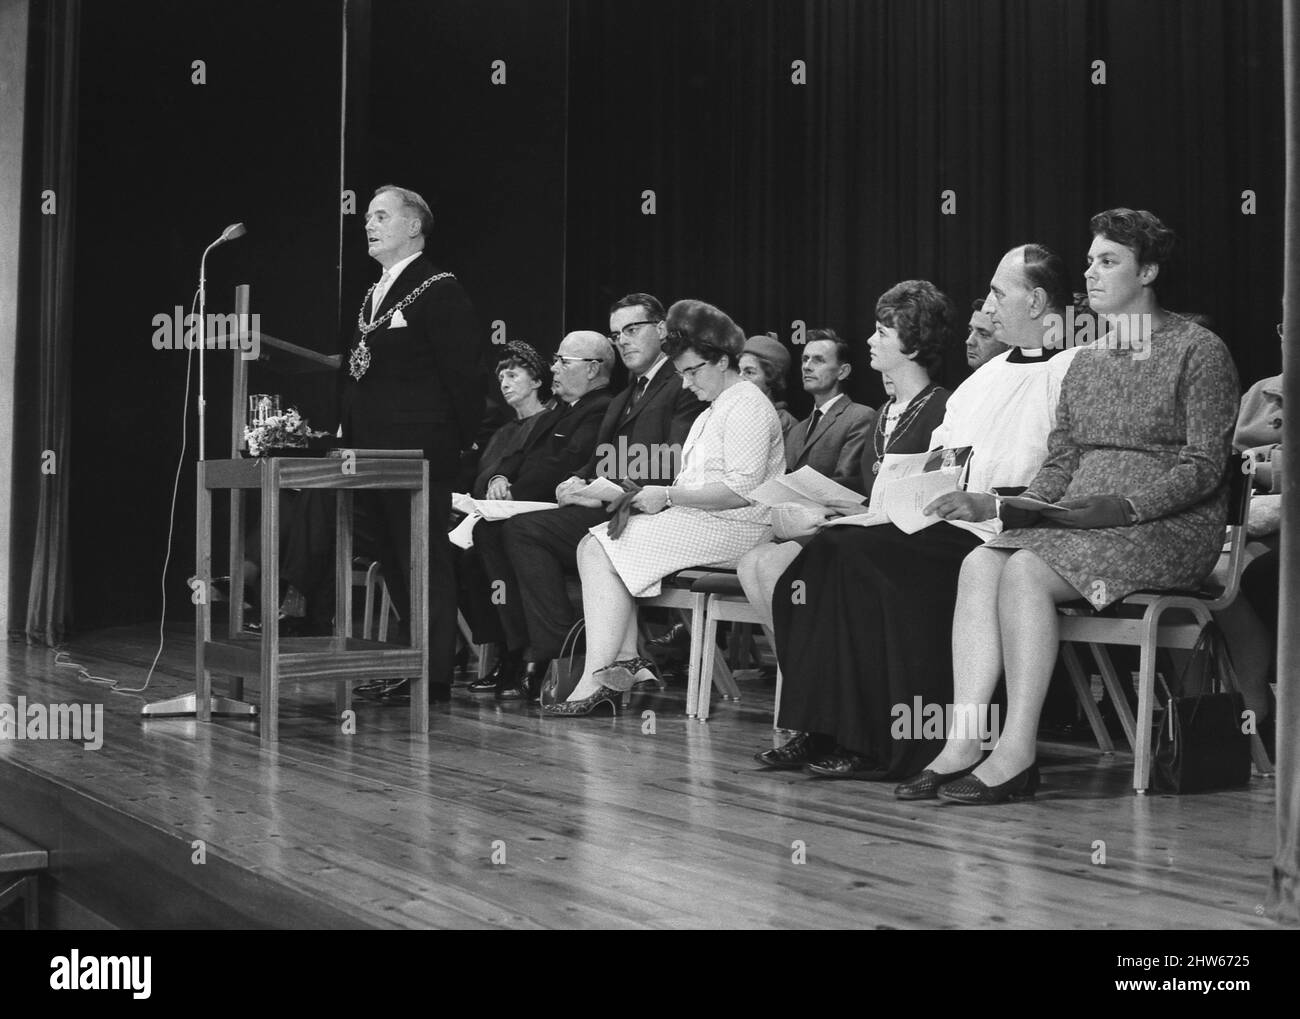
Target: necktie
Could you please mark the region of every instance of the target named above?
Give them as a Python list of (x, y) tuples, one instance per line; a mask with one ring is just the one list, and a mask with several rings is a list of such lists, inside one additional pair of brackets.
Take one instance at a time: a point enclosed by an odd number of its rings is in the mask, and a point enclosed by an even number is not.
[(389, 270), (385, 270), (379, 280), (372, 295), (371, 320), (373, 321), (384, 298), (391, 282), (391, 274)]
[(644, 394), (650, 380), (645, 376), (639, 378), (633, 391), (632, 397), (627, 406), (627, 413), (630, 413), (632, 408), (637, 404)]
[(819, 409), (815, 409), (812, 416), (808, 430), (805, 437), (805, 443), (812, 437), (822, 416), (822, 411)]

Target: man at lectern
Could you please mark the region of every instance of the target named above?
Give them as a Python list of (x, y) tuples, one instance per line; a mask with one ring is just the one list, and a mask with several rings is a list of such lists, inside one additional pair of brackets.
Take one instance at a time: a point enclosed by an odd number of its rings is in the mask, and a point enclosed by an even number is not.
[[(429, 206), (417, 192), (391, 185), (378, 188), (366, 211), (365, 228), (369, 254), (384, 270), (363, 301), (350, 344), (341, 364), (340, 418), (344, 445), (361, 449), (420, 449), (429, 462), (430, 496), (429, 533), (430, 690), (451, 684), (456, 641), (456, 589), (447, 534), (451, 495), (462, 451), (471, 445), (481, 417), (487, 378), (476, 317), (468, 296), (452, 273), (437, 268), (422, 252), (434, 222)], [(409, 620), (410, 502), (406, 492), (366, 493), (377, 530), (379, 557), (390, 580), (390, 590), (405, 625)]]

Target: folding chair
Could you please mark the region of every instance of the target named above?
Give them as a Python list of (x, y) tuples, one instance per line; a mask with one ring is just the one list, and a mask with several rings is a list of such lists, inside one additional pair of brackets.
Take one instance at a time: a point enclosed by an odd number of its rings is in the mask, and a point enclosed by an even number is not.
[[(1194, 649), (1204, 626), (1212, 621), (1212, 614), (1231, 605), (1238, 595), (1247, 541), (1246, 529), (1251, 495), (1251, 476), (1240, 471), (1235, 457), (1230, 461), (1228, 530), (1225, 545), (1227, 565), (1220, 584), (1210, 580), (1197, 591), (1139, 592), (1130, 595), (1100, 615), (1084, 603), (1072, 602), (1059, 607), (1062, 657), (1103, 752), (1114, 749), (1077, 657), (1068, 641), (1088, 644), (1134, 754), (1133, 787), (1137, 795), (1145, 794), (1148, 787), (1152, 753), (1152, 729), (1155, 695), (1155, 671), (1157, 648)], [(1105, 644), (1140, 646), (1138, 712), (1135, 720), (1108, 652)], [(1252, 754), (1257, 768), (1268, 774), (1272, 770), (1258, 735), (1252, 736)], [(1165, 622), (1167, 613), (1182, 617), (1181, 621)]]
[[(763, 619), (748, 601), (735, 571), (711, 570), (695, 582), (692, 588), (693, 593), (707, 596), (703, 614), (705, 620), (699, 669), (700, 681), (688, 687), (687, 714), (703, 721), (708, 720), (712, 686), (717, 685), (724, 698), (740, 700), (740, 690), (726, 665), (717, 658), (716, 634), (718, 622), (761, 624)], [(773, 727), (777, 729), (782, 681), (781, 672), (778, 667)], [(712, 683), (702, 677), (712, 677)]]

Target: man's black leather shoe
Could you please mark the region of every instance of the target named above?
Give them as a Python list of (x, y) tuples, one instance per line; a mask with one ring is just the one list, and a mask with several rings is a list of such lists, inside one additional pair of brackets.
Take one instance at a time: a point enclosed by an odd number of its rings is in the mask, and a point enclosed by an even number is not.
[(683, 622), (679, 621), (661, 636), (650, 639), (647, 643), (647, 647), (650, 653), (658, 655), (681, 655), (689, 652), (690, 642), (690, 628)]
[(499, 656), (494, 669), (487, 675), (469, 684), (468, 688), (471, 693), (490, 693), (514, 686), (522, 665), (520, 654), (503, 650)]
[(496, 699), (500, 701), (535, 700), (539, 697), (542, 685), (551, 664), (550, 660), (524, 662), (511, 682), (498, 688), (496, 694)]
[[(379, 699), (384, 705), (398, 705), (410, 703), (410, 680), (404, 679), (394, 683), (382, 693)], [(447, 681), (439, 682), (429, 681), (429, 703), (451, 701), (452, 684)]]

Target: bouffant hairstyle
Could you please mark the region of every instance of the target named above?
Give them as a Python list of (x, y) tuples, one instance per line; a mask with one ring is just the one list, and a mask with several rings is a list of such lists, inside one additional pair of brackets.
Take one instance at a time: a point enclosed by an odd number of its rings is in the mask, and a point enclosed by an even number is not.
[(1090, 231), (1094, 236), (1100, 235), (1134, 250), (1139, 265), (1155, 264), (1162, 266), (1171, 258), (1177, 245), (1177, 235), (1152, 213), (1146, 210), (1134, 210), (1126, 208), (1115, 208), (1096, 214), (1090, 221)]
[(717, 364), (724, 355), (729, 358), (729, 367), (736, 369), (745, 344), (744, 333), (724, 311), (706, 302), (688, 299), (676, 302), (670, 307), (666, 318), (667, 336), (663, 345), (664, 352), (671, 358), (676, 358), (688, 350), (692, 350), (709, 363)]
[(896, 284), (881, 295), (877, 302), (875, 313), (878, 323), (898, 331), (900, 348), (904, 354), (916, 353), (915, 362), (924, 369), (931, 379), (937, 378), (943, 367), (946, 349), (954, 344), (958, 326), (955, 307), (952, 301), (932, 283), (926, 280), (907, 280)]

